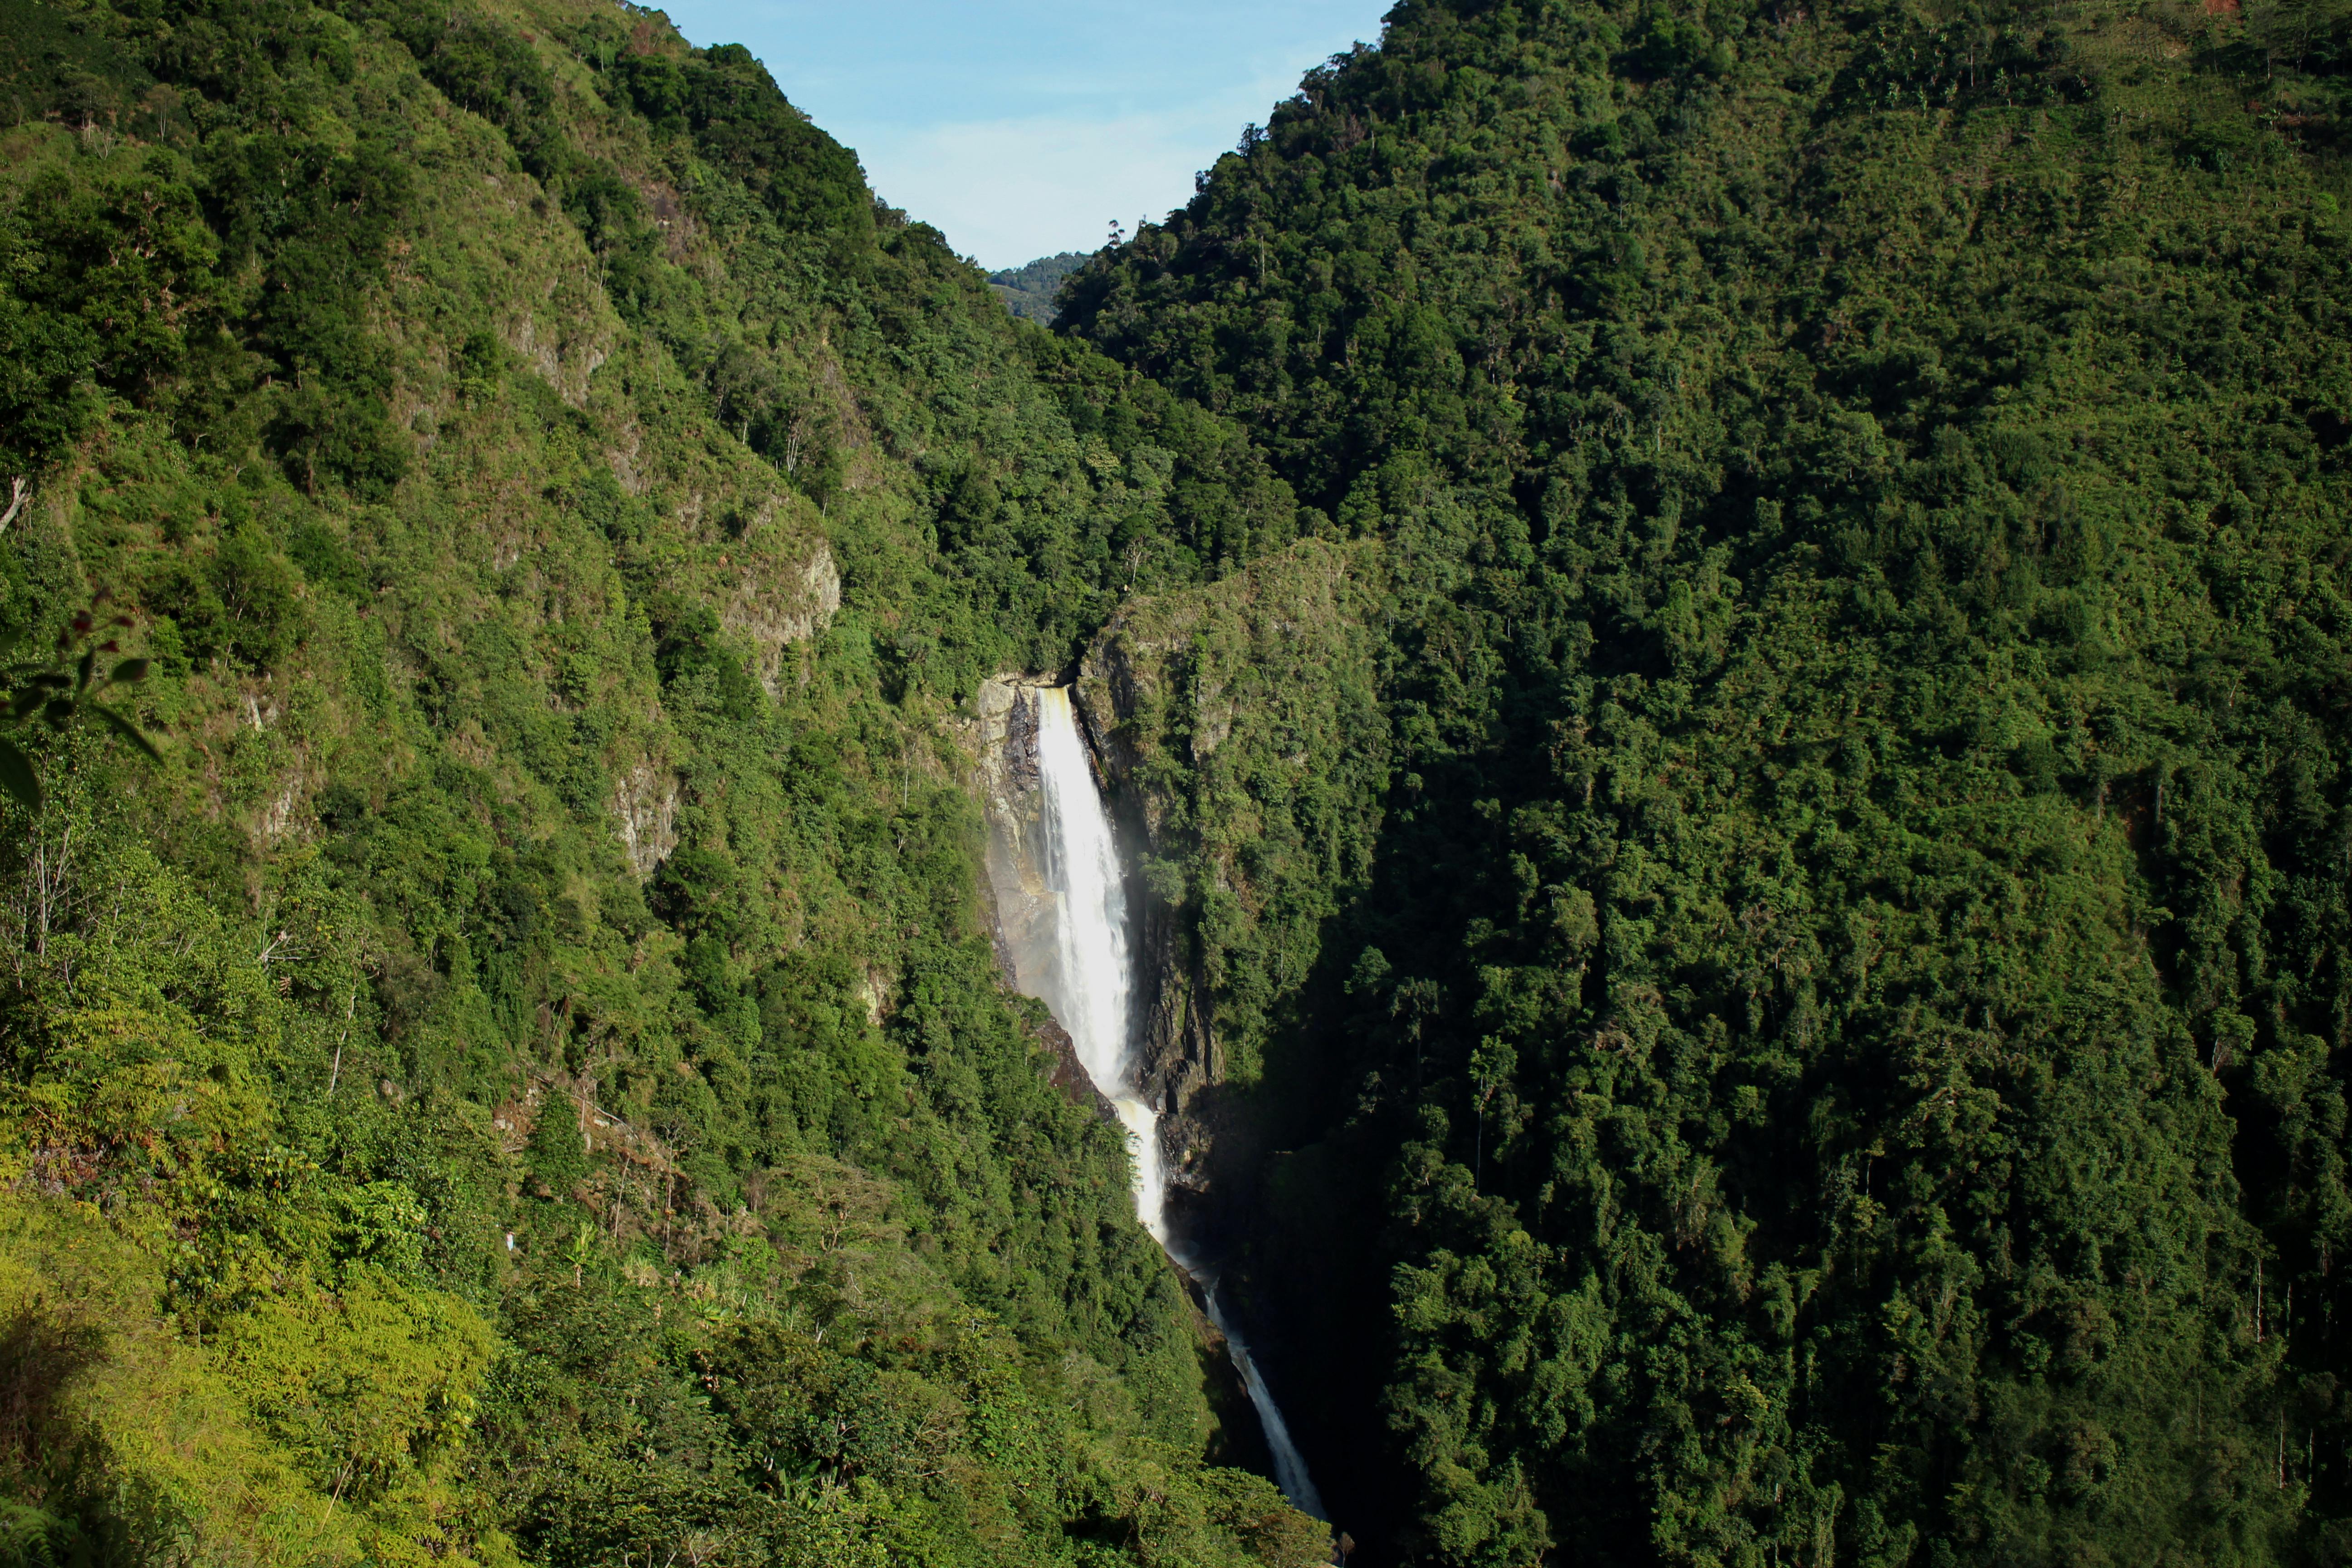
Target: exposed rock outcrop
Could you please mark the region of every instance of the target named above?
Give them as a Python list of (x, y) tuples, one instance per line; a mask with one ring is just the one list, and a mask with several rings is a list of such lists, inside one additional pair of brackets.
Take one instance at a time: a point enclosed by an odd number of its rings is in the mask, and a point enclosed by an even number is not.
[[(1319, 957), (1326, 925), (1365, 880), (1388, 769), (1386, 722), (1373, 696), (1380, 681), (1370, 626), (1382, 603), (1384, 560), (1377, 544), (1307, 540), (1212, 584), (1127, 599), (1094, 640), (1077, 669), (1073, 698), (1116, 788), (1127, 850), (1146, 873), (1136, 879), (1144, 1086), (1161, 1108), (1172, 1184), (1198, 1199), (1196, 1223), (1214, 1232), (1213, 1185), (1246, 1209), (1275, 1149), (1265, 1105), (1249, 1092), (1271, 1051), (1290, 1048), (1263, 1005), (1267, 991), (1294, 994)], [(1244, 964), (1270, 963), (1276, 973), (1247, 975), (1241, 1006), (1210, 983)], [(1223, 912), (1213, 928), (1196, 922), (1194, 904), (1172, 910), (1161, 896), (1217, 902)]]
[[(1198, 1092), (1222, 1080), (1225, 1068), (1207, 1001), (1207, 988), (1176, 912), (1138, 876), (1130, 881), (1130, 908), (1135, 916), (1139, 979), (1138, 1005), (1142, 1088), (1165, 1116), (1171, 1183), (1192, 1186), (1201, 1179), (1197, 1154), (1208, 1138), (1190, 1115)], [(1137, 658), (1166, 652), (1115, 633), (1116, 622), (1091, 647), (1073, 684), (1073, 701), (1095, 746), (1097, 761), (1114, 784), (1126, 849), (1132, 865), (1164, 845), (1167, 800), (1139, 784), (1131, 721), (1150, 694), (1150, 675), (1138, 668)]]
[(616, 780), (610, 809), (628, 862), (640, 879), (647, 879), (677, 847), (676, 819), (680, 799), (678, 775), (649, 760), (642, 761)]
[(771, 697), (782, 695), (785, 647), (817, 637), (828, 625), (841, 605), (841, 579), (828, 543), (771, 536), (782, 532), (769, 525), (755, 525), (729, 556), (723, 568), (720, 625), (746, 638), (753, 647), (755, 674)]
[[(1139, 990), (1135, 998), (1144, 1095), (1167, 1116), (1183, 1111), (1197, 1090), (1217, 1080), (1223, 1071), (1213, 1035), (1197, 999), (1202, 993), (1188, 964), (1174, 914), (1136, 874), (1140, 848), (1152, 841), (1157, 824), (1146, 819), (1146, 795), (1131, 784), (1132, 759), (1110, 754), (1105, 742), (1118, 732), (1118, 714), (1108, 683), (1099, 676), (1079, 682), (1073, 702), (1108, 792), (1129, 867), (1130, 939), (1136, 943)], [(1036, 753), (1035, 687), (1055, 684), (1048, 678), (1002, 675), (982, 685), (970, 744), (978, 765), (990, 834), (987, 861), (1000, 962), (1015, 986), (1034, 995), (1051, 956), (1053, 906), (1039, 834), (1042, 810)]]
[[(989, 829), (985, 886), (998, 963), (1008, 983), (1025, 994), (1037, 995), (1053, 957), (1055, 899), (1047, 882), (1042, 825), (1043, 808), (1037, 747), (1036, 687), (1053, 684), (1049, 678), (1004, 674), (982, 683), (975, 700), (975, 716), (961, 728), (958, 738), (974, 765), (978, 791)], [(1038, 1032), (1039, 1042), (1055, 1056), (1050, 1079), (1069, 1099), (1115, 1121), (1111, 1105), (1094, 1087), (1066, 1029), (1050, 1018)]]
[(986, 867), (998, 962), (1009, 982), (1034, 995), (1052, 957), (1054, 899), (1046, 879), (1042, 822), (1043, 807), (1036, 752), (1036, 712), (1033, 689), (1047, 681), (1021, 676), (999, 676), (982, 683), (976, 699), (977, 717), (963, 738), (977, 768), (981, 796), (989, 829)]

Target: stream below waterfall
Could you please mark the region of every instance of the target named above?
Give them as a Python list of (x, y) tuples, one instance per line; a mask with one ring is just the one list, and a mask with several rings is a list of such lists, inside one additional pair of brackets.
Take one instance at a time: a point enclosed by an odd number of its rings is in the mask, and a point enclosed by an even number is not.
[(1171, 1232), (1158, 1110), (1142, 1097), (1135, 1044), (1134, 970), (1124, 878), (1112, 826), (1066, 688), (1036, 688), (1036, 750), (1041, 790), (1045, 879), (1056, 903), (1053, 958), (1039, 990), (1044, 1000), (1073, 1040), (1079, 1060), (1125, 1128), (1135, 1171), (1135, 1201), (1139, 1218), (1179, 1268), (1196, 1282), (1261, 1423), (1281, 1490), (1295, 1507), (1328, 1522), (1321, 1499), (1247, 1345), (1224, 1315), (1214, 1270)]

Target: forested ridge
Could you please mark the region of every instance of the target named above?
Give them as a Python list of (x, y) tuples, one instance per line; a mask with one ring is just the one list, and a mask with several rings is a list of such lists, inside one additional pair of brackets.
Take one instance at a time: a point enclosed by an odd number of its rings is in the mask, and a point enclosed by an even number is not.
[(1015, 316), (1050, 325), (1055, 313), (1055, 300), (1062, 282), (1087, 260), (1080, 253), (1067, 252), (1037, 258), (1020, 268), (1002, 270), (989, 275), (990, 285)]
[(1059, 328), (1245, 426), (1333, 543), (1119, 613), (1097, 667), (1134, 698), (1119, 741), (1134, 780), (1164, 801), (1146, 874), (1180, 909), (1235, 1074), (1195, 1118), (1226, 1155), (1206, 1184), (1261, 1321), (1279, 1326), (1276, 1380), (1336, 1514), (1388, 1562), (2336, 1563), (2352, 1548), (2352, 1442), (2341, 1298), (2352, 1196), (2346, 1184), (2347, 645), (2352, 634), (2352, 226), (2347, 220), (2352, 16), (2335, 5), (1697, 6), (1406, 0), (1379, 46), (1334, 59), (1207, 174), (1190, 205), (1096, 258), (1065, 289)]
[(1118, 1134), (1061, 1089), (1044, 1014), (1000, 982), (978, 893), (979, 833), (950, 721), (986, 674), (1067, 664), (1122, 593), (1191, 583), (1291, 537), (1296, 503), (1239, 430), (1086, 350), (1015, 321), (935, 232), (873, 198), (853, 155), (806, 121), (742, 47), (689, 48), (658, 15), (601, 4), (7, 3), (0, 15), (0, 626), (35, 677), (50, 642), (149, 667), (109, 694), (161, 759), (88, 721), (8, 709), (45, 798), (7, 806), (0, 910), (0, 1560), (15, 1563), (1304, 1563), (1328, 1536), (1227, 1456), (1226, 1378), (1166, 1259), (1134, 1222)]

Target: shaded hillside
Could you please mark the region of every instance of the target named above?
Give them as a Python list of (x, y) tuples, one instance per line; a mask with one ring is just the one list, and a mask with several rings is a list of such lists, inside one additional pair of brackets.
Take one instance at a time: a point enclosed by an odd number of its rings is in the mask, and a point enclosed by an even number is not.
[(2346, 1342), (2333, 1321), (2352, 1224), (2344, 1165), (2352, 609), (2352, 22), (2342, 5), (1777, 8), (1406, 0), (1381, 44), (1318, 69), (1179, 211), (1080, 273), (1060, 328), (1246, 426), (1323, 528), (1380, 543), (1362, 591), (1325, 601), (1379, 637), (1376, 659), (1330, 661), (1354, 634), (1277, 635), (1252, 606), (1285, 603), (1286, 566), (1179, 600), (1192, 634), (1112, 656), (1149, 664), (1122, 744), (1160, 799), (1153, 885), (1180, 900), (1237, 1079), (1203, 1101), (1211, 1176), (1260, 1312), (1280, 1329), (1277, 1373), (1335, 1510), (1380, 1562), (2336, 1562), (2352, 1536)]
[(977, 819), (940, 723), (992, 670), (1066, 665), (1122, 593), (1196, 583), (1292, 537), (1291, 494), (1230, 426), (1009, 316), (934, 232), (873, 199), (852, 156), (799, 115), (742, 48), (688, 49), (656, 14), (596, 5), (6, 4), (0, 10), (0, 472), (30, 487), (0, 549), (0, 622), (39, 646), (97, 598), (154, 665), (138, 708), (163, 763), (71, 733), (43, 755), (48, 805), (5, 820), (0, 1029), (0, 1553), (12, 1561), (1299, 1564), (1322, 1538), (1259, 1478), (1202, 1465), (1215, 1442), (1192, 1311), (1131, 1212), (1118, 1135), (1050, 1087), (1041, 1012), (1002, 989), (976, 905)]

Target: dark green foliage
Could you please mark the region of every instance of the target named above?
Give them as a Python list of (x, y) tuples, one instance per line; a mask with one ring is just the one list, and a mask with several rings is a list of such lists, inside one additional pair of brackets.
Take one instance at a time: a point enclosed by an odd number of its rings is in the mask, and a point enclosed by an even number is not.
[(382, 405), (391, 388), (391, 358), (387, 347), (362, 330), (367, 290), (383, 280), (385, 243), (409, 196), (409, 174), (382, 142), (363, 141), (349, 154), (299, 139), (266, 134), (207, 142), (210, 195), (226, 239), (225, 265), (234, 271), (258, 265), (266, 276), (249, 319), (252, 342), (289, 382), (267, 436), (297, 481), (311, 491), (331, 476), (364, 500), (383, 500), (404, 471), (405, 456)]
[(37, 237), (39, 269), (20, 275), (16, 289), (26, 305), (78, 320), (95, 343), (90, 374), (109, 389), (135, 396), (181, 369), (186, 321), (205, 325), (215, 305), (216, 243), (204, 222), (180, 160), (158, 149), (133, 170), (83, 186), (53, 171), (35, 180), (21, 197), (15, 219), (29, 237)]
[(854, 155), (816, 128), (783, 100), (765, 68), (741, 45), (721, 45), (698, 52), (685, 66), (681, 108), (698, 153), (715, 166), (741, 180), (788, 229), (829, 234), (853, 245), (871, 233), (873, 204)]
[(557, 1092), (547, 1096), (540, 1108), (525, 1149), (525, 1159), (530, 1172), (552, 1196), (569, 1196), (572, 1183), (588, 1173), (590, 1163), (577, 1110), (569, 1097)]
[[(1320, 69), (1175, 213), (1079, 274), (1063, 327), (1248, 426), (1299, 493), (1367, 542), (1348, 571), (1382, 603), (1329, 611), (1381, 638), (1363, 666), (1330, 657), (1338, 635), (1253, 635), (1268, 689), (1326, 685), (1280, 706), (1232, 699), (1239, 612), (1211, 603), (1192, 642), (1160, 643), (1131, 742), (1166, 805), (1158, 882), (1181, 896), (1233, 1058), (1260, 1076), (1215, 1112), (1276, 1154), (1222, 1178), (1269, 1205), (1223, 1216), (1248, 1237), (1236, 1264), (1289, 1331), (1288, 1394), (1341, 1521), (1391, 1561), (1516, 1565), (1549, 1551), (1619, 1562), (2333, 1561), (2350, 1511), (2336, 1303), (2352, 1196), (2344, 1184), (2346, 729), (2334, 686), (2347, 633), (2352, 300), (2340, 12), (2266, 13), (2127, 8), (1781, 11), (1409, 3), (1381, 44)], [(1239, 596), (1291, 593), (1258, 564)]]
[(91, 384), (136, 398), (152, 397), (161, 381), (181, 370), (189, 332), (211, 331), (217, 308), (216, 240), (203, 221), (181, 160), (160, 149), (109, 178), (78, 184), (53, 169), (35, 177), (0, 231), (0, 254), (8, 258), (0, 307), (0, 340), (6, 350), (5, 436), (6, 466), (18, 474), (53, 459), (84, 431), (98, 411)]
[[(221, 656), (254, 670), (267, 670), (284, 659), (299, 635), (302, 613), (296, 575), (250, 520), (238, 523), (217, 542), (210, 557), (167, 562), (148, 585), (145, 596), (153, 609), (169, 617), (180, 654), (201, 662)], [(304, 534), (315, 555), (321, 531), (313, 526)]]
[[(158, 760), (152, 743), (119, 706), (100, 700), (117, 687), (132, 687), (147, 679), (151, 666), (146, 658), (123, 658), (115, 629), (133, 625), (131, 617), (119, 616), (103, 624), (90, 611), (81, 611), (58, 635), (46, 658), (16, 660), (5, 676), (5, 697), (0, 697), (0, 726), (32, 740), (37, 721), (54, 741), (63, 742), (85, 723), (100, 736), (121, 740), (151, 760)], [(28, 814), (41, 811), (45, 790), (27, 746), (0, 735), (0, 790)], [(0, 657), (12, 652), (24, 637), (21, 624), (0, 641)]]
[(97, 347), (86, 327), (79, 321), (31, 306), (15, 290), (0, 297), (0, 427), (7, 431), (5, 464), (17, 478), (77, 442), (98, 415), (100, 406), (91, 391)]

